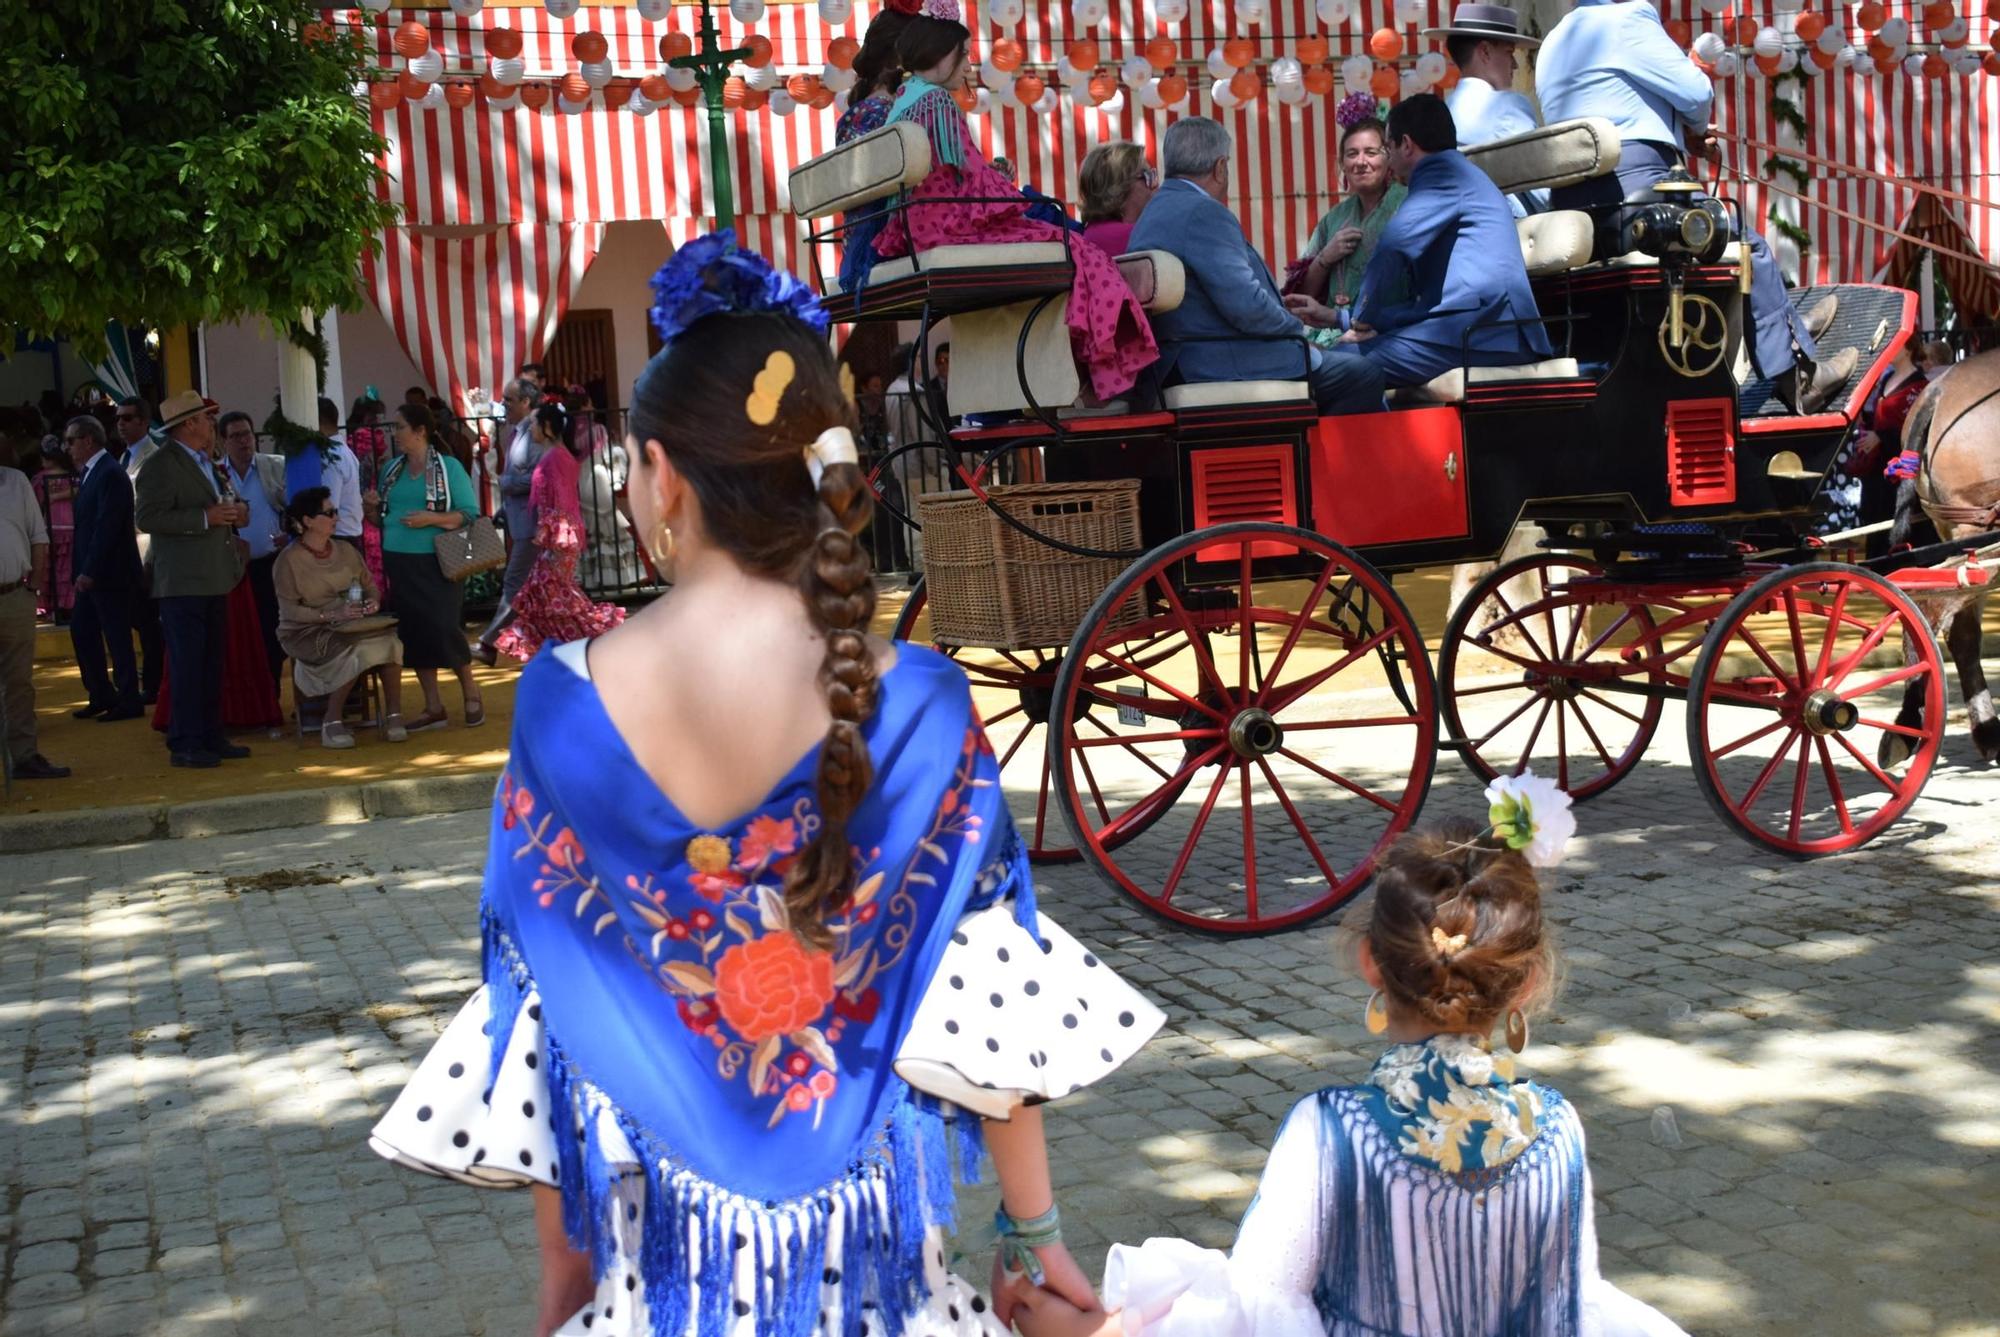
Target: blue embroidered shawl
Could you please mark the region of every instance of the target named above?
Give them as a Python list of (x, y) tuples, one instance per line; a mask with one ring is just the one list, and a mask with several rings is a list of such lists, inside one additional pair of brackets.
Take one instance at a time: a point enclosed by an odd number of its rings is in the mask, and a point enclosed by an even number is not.
[[(923, 1300), (922, 1238), (927, 1225), (948, 1221), (952, 1190), (940, 1112), (897, 1079), (891, 1065), (960, 915), (1013, 890), (1022, 923), (1034, 924), (1031, 882), (962, 673), (931, 650), (901, 644), (866, 732), (876, 780), (848, 828), (859, 878), (853, 899), (829, 920), (834, 951), (813, 951), (789, 930), (779, 889), (787, 862), (816, 828), (813, 750), (750, 812), (713, 830), (692, 825), (645, 774), (605, 713), (595, 685), (544, 652), (527, 667), (520, 684), (511, 759), (496, 799), (483, 906), (496, 1068), (522, 995), (540, 992), (566, 1223), (573, 1241), (608, 1262), (611, 1174), (598, 1143), (598, 1119), (608, 1113), (646, 1161), (645, 1285), (657, 1332), (716, 1334), (737, 1320), (730, 1293), (736, 1247), (758, 1250), (758, 1332), (804, 1331), (817, 1311), (822, 1268), (838, 1266), (853, 1294), (908, 1314)], [(584, 1081), (609, 1100), (603, 1108), (586, 1100)], [(977, 1143), (961, 1143), (961, 1160), (976, 1165)]]

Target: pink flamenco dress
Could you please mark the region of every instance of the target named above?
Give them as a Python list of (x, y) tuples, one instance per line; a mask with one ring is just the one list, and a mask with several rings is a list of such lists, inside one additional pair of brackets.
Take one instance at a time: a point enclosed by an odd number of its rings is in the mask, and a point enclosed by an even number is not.
[(532, 475), (530, 502), (538, 523), (534, 540), (538, 553), (534, 567), (514, 600), (515, 619), (495, 640), (496, 649), (526, 662), (546, 642), (559, 643), (591, 639), (622, 623), (626, 611), (612, 604), (592, 602), (580, 586), (576, 572), (585, 541), (579, 493), (579, 464), (569, 450), (560, 445), (546, 452)]
[[(932, 150), (932, 171), (905, 195), (874, 243), (878, 256), (891, 258), (946, 245), (1064, 242), (1064, 229), (1028, 218), (1028, 204), (1014, 184), (993, 169), (972, 141), (963, 112), (946, 89), (913, 77), (904, 84), (887, 121), (910, 121), (926, 131)], [(1066, 318), (1075, 357), (1088, 374), (1090, 389), (1101, 402), (1129, 392), (1140, 372), (1158, 359), (1157, 346), (1142, 309), (1110, 255), (1070, 237), (1074, 274)]]

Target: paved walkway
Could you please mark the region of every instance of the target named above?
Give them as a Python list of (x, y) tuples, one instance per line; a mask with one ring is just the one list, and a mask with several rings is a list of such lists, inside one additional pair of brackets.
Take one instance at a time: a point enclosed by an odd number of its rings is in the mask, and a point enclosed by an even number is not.
[[(535, 1269), (528, 1201), (398, 1172), (365, 1151), (366, 1130), (476, 979), (475, 908), (485, 817), (462, 815), (0, 858), (0, 1241), (0, 1335), (517, 1335), (529, 1329)], [(1802, 865), (1762, 855), (1720, 830), (1671, 751), (1582, 812), (1584, 838), (1551, 896), (1570, 970), (1556, 1013), (1537, 1026), (1531, 1066), (1577, 1101), (1590, 1133), (1605, 1273), (1701, 1334), (2000, 1333), (2000, 857), (1994, 854), (1995, 774), (1967, 769), (1970, 747), (1954, 733), (1944, 766), (1904, 826), (1859, 856)], [(1334, 924), (1248, 942), (1197, 937), (1150, 920), (1075, 866), (1044, 871), (1044, 905), (1167, 1008), (1170, 1028), (1128, 1068), (1052, 1113), (1055, 1162), (1074, 1243), (1094, 1270), (1108, 1241), (1169, 1232), (1224, 1246), (1251, 1194), (1275, 1123), (1301, 1093), (1366, 1071), (1361, 987), (1337, 965)], [(1432, 815), (1475, 808), (1478, 791), (1448, 759), (1431, 798)], [(982, 1275), (988, 1234), (974, 1228), (962, 1242)]]

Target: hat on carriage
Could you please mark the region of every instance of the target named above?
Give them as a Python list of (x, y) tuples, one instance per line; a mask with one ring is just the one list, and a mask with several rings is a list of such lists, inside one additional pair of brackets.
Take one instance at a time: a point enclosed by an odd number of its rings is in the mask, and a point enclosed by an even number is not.
[(1508, 42), (1530, 49), (1540, 46), (1540, 39), (1524, 35), (1520, 31), (1518, 14), (1504, 5), (1477, 3), (1460, 3), (1455, 6), (1449, 26), (1422, 30), (1421, 36), (1427, 39), (1440, 39), (1460, 37)]

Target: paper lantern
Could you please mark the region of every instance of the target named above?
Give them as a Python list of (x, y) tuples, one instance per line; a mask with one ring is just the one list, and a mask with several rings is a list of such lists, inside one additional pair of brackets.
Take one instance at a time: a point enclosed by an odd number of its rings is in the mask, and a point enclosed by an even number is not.
[(1337, 31), (1346, 27), (1353, 19), (1355, 12), (1354, 0), (1316, 0), (1315, 13), (1324, 26)]
[(1087, 29), (1096, 27), (1103, 23), (1108, 15), (1108, 5), (1105, 0), (1072, 0), (1070, 12), (1073, 23), (1078, 27)]
[(1718, 79), (1728, 79), (1736, 76), (1740, 70), (1740, 59), (1734, 51), (1726, 51), (1714, 61), (1714, 76)]
[(1762, 27), (1755, 33), (1751, 45), (1758, 57), (1775, 57), (1783, 47), (1783, 41), (1776, 29), (1769, 27)]
[(551, 96), (551, 90), (547, 84), (538, 82), (521, 84), (516, 93), (524, 107), (537, 111), (546, 106)]
[(1865, 45), (1866, 52), (1871, 59), (1878, 61), (1897, 57), (1897, 52), (1877, 35), (1871, 35)]
[(580, 7), (580, 0), (544, 0), (544, 5), (547, 13), (560, 20), (566, 20), (574, 16)]
[(1010, 73), (1018, 70), (1023, 62), (1024, 53), (1019, 43), (1007, 38), (1001, 38), (993, 43), (989, 51), (988, 62), (998, 70)]
[(1014, 97), (1023, 104), (1031, 106), (1039, 101), (1046, 89), (1046, 82), (1038, 76), (1028, 74), (1020, 77), (1013, 84)]
[(1876, 0), (1865, 0), (1855, 11), (1855, 22), (1861, 30), (1872, 33), (1879, 31), (1887, 19), (1887, 12), (1883, 4)]
[(1963, 17), (1956, 19), (1936, 31), (1936, 35), (1940, 43), (1946, 48), (1957, 49), (1966, 46), (1969, 40), (1969, 25)]
[(1401, 36), (1391, 28), (1382, 28), (1375, 31), (1368, 40), (1367, 49), (1374, 59), (1381, 62), (1390, 62), (1396, 60), (1403, 50), (1403, 42)]
[(1664, 24), (1666, 32), (1675, 43), (1684, 50), (1688, 49), (1693, 39), (1692, 24), (1683, 19), (1667, 19)]
[(1459, 82), (1462, 76), (1460, 69), (1454, 64), (1447, 60), (1445, 73), (1436, 86), (1436, 91), (1441, 94), (1449, 93)]
[(969, 114), (974, 111), (977, 104), (976, 94), (968, 87), (959, 87), (952, 92), (953, 99), (963, 111)]
[(1941, 79), (1950, 71), (1950, 65), (1942, 55), (1935, 52), (1922, 56), (1918, 63), (1919, 67), (1918, 71), (1923, 77), (1934, 80)]
[(1953, 73), (1959, 76), (1964, 77), (1978, 73), (1981, 67), (1981, 58), (1978, 53), (1967, 50), (1960, 50), (1953, 53), (1947, 58)]
[(670, 32), (663, 35), (658, 42), (658, 50), (662, 59), (669, 62), (692, 54), (693, 46), (691, 36), (680, 32)]
[(636, 116), (650, 115), (655, 109), (653, 103), (648, 100), (638, 88), (634, 86), (624, 108), (630, 113)]
[[(1164, 105), (1173, 106), (1185, 101), (1189, 94), (1190, 88), (1187, 78), (1177, 73), (1169, 73), (1159, 80), (1158, 91)], [(1999, 61), (2000, 57), (1988, 57)]]
[(858, 77), (852, 67), (844, 69), (830, 65), (822, 66), (820, 81), (824, 87), (837, 94), (846, 92), (854, 87)]
[(571, 41), (571, 52), (580, 63), (592, 63), (604, 60), (608, 52), (608, 43), (602, 33), (594, 30), (588, 30), (576, 35)]
[(732, 76), (725, 80), (723, 88), (723, 101), (726, 108), (740, 108), (749, 90), (747, 83), (742, 77)]
[(1219, 109), (1233, 109), (1239, 105), (1238, 101), (1231, 91), (1227, 80), (1216, 80), (1211, 85), (1209, 94), (1211, 103)]
[(787, 117), (793, 114), (800, 104), (786, 89), (777, 89), (768, 94), (768, 108), (774, 115)]
[(1814, 42), (1815, 47), (1830, 54), (1837, 54), (1848, 43), (1843, 30), (1830, 26), (1820, 33)]
[(1270, 76), (1273, 87), (1303, 87), (1303, 66), (1296, 57), (1282, 56), (1272, 60), (1269, 69)]
[(1333, 72), (1323, 66), (1316, 66), (1305, 70), (1303, 82), (1307, 91), (1316, 96), (1326, 96), (1331, 94), (1335, 87), (1335, 77)]
[(1109, 74), (1101, 73), (1091, 79), (1088, 86), (1089, 97), (1092, 102), (1100, 105), (1106, 102), (1118, 92), (1117, 82)]
[(692, 84), (685, 87), (674, 86), (672, 96), (675, 103), (683, 107), (693, 107), (699, 104), (704, 96), (698, 84)]
[(652, 103), (661, 104), (670, 100), (673, 91), (672, 87), (662, 75), (656, 73), (646, 76), (639, 81), (638, 88), (639, 93)]
[(397, 76), (395, 83), (401, 98), (410, 101), (421, 99), (431, 85), (416, 78), (406, 71)]
[(1921, 12), (1922, 22), (1927, 29), (1934, 30), (1944, 27), (1953, 21), (1955, 14), (1949, 0), (1933, 0), (1933, 2), (1924, 6)]
[(1714, 62), (1727, 48), (1721, 35), (1714, 32), (1704, 32), (1695, 38), (1690, 46), (1691, 54), (1712, 66)]
[(425, 84), (435, 84), (443, 75), (443, 56), (438, 52), (432, 49), (408, 61), (408, 72), (414, 77)]
[(697, 88), (698, 81), (694, 71), (683, 67), (668, 67), (660, 72), (674, 90), (681, 91)]
[(1281, 87), (1274, 84), (1271, 89), (1272, 99), (1281, 105), (1294, 107), (1304, 105), (1308, 99), (1308, 95), (1302, 84)]
[(1990, 52), (1981, 57), (1980, 67), (1988, 76), (2000, 76), (2000, 53)]
[(1347, 57), (1341, 62), (1340, 69), (1341, 83), (1351, 92), (1362, 91), (1367, 88), (1373, 74), (1374, 67), (1372, 62), (1367, 56), (1358, 54)]
[(1443, 53), (1436, 51), (1428, 51), (1419, 56), (1414, 66), (1414, 70), (1423, 86), (1427, 88), (1439, 82), (1445, 73), (1447, 61)]
[(1188, 0), (1154, 0), (1154, 15), (1159, 22), (1169, 25), (1177, 25), (1188, 18), (1189, 8)]
[(1838, 65), (1838, 55), (1834, 52), (1830, 52), (1815, 46), (1808, 50), (1809, 67), (1824, 71), (1832, 70)]
[(983, 7), (987, 20), (997, 28), (1008, 29), (1017, 26), (1025, 16), (1025, 5), (1022, 0), (993, 0)]
[(1754, 18), (1743, 16), (1734, 20), (1733, 24), (1728, 25), (1734, 46), (1753, 46), (1760, 26)]
[(818, 10), (821, 20), (831, 26), (839, 26), (845, 24), (852, 16), (852, 0), (818, 0)]
[(809, 102), (814, 93), (822, 86), (821, 82), (813, 76), (803, 73), (792, 75), (785, 83), (785, 91), (794, 99), (800, 102)]
[(430, 48), (430, 39), (427, 26), (418, 20), (409, 20), (399, 26), (394, 36), (393, 43), (396, 52), (407, 59), (413, 59), (426, 53)]
[(765, 0), (730, 0), (729, 7), (730, 13), (739, 23), (750, 24), (759, 22), (765, 17), (766, 11)]
[(1235, 70), (1220, 47), (1209, 50), (1205, 63), (1206, 71), (1212, 79), (1227, 79)]
[(1825, 17), (1812, 11), (1798, 15), (1794, 23), (1794, 33), (1803, 42), (1814, 45), (1828, 28)]
[(455, 109), (461, 109), (470, 106), (475, 96), (475, 88), (470, 82), (454, 82), (443, 85), (446, 104)]
[(1399, 27), (1408, 27), (1425, 21), (1428, 7), (1426, 0), (1395, 0), (1394, 11), (1395, 24)]
[(1309, 66), (1323, 64), (1330, 54), (1328, 41), (1323, 37), (1314, 36), (1301, 39), (1295, 44), (1293, 54), (1304, 65)]
[(997, 68), (990, 60), (981, 63), (976, 71), (980, 84), (989, 90), (997, 89), (1011, 80), (1008, 73)]
[(1885, 76), (1893, 74), (1902, 69), (1902, 59), (1895, 55), (1872, 57), (1870, 62), (1876, 74)]
[(1066, 52), (1066, 57), (1071, 65), (1082, 71), (1092, 70), (1100, 61), (1100, 46), (1094, 39), (1078, 39), (1069, 43)]
[(578, 67), (578, 71), (592, 88), (602, 89), (608, 86), (615, 77), (615, 67), (608, 61), (586, 63)]
[(478, 88), (482, 97), (489, 102), (512, 96), (514, 86), (495, 78), (490, 72), (481, 76), (478, 81)]
[(750, 90), (767, 93), (781, 84), (781, 73), (771, 65), (750, 67), (745, 79)]
[(447, 106), (445, 90), (442, 85), (432, 84), (416, 104), (420, 110), (435, 112), (443, 109)]
[(1370, 79), (1370, 89), (1377, 97), (1386, 98), (1396, 94), (1400, 87), (1400, 80), (1397, 71), (1392, 67), (1385, 65), (1375, 69)]
[(1178, 45), (1171, 38), (1156, 36), (1145, 43), (1144, 56), (1151, 68), (1157, 71), (1164, 71), (1172, 67), (1178, 58)]
[(381, 111), (392, 110), (404, 100), (404, 94), (397, 81), (385, 81), (372, 82), (369, 87), (369, 98), (372, 108)]
[(558, 92), (563, 99), (574, 102), (587, 101), (592, 87), (580, 72), (573, 72), (562, 77), (558, 83)]
[(746, 91), (742, 107), (745, 112), (752, 112), (764, 109), (768, 102), (768, 92), (752, 87)]
[(489, 61), (489, 76), (498, 83), (508, 88), (519, 85), (525, 76), (525, 61), (518, 57), (508, 58), (494, 58)]
[(773, 58), (773, 49), (769, 38), (761, 34), (746, 34), (741, 40), (741, 45), (748, 51), (741, 62), (752, 70), (769, 66)]
[(1224, 62), (1232, 70), (1241, 70), (1247, 67), (1253, 62), (1255, 54), (1254, 44), (1245, 38), (1231, 38), (1226, 41), (1221, 49)]
[(523, 46), (522, 38), (519, 32), (507, 27), (495, 27), (487, 30), (484, 37), (484, 49), (490, 57), (506, 60), (519, 57)]
[(823, 87), (810, 104), (813, 109), (822, 110), (834, 106), (837, 100), (837, 95), (831, 90)]
[(1154, 72), (1151, 62), (1142, 55), (1136, 55), (1126, 59), (1120, 66), (1120, 78), (1127, 87), (1136, 87), (1152, 79)]
[(858, 43), (854, 38), (842, 35), (830, 42), (827, 49), (827, 63), (842, 69), (850, 69), (860, 48)]
[(1839, 68), (1850, 69), (1854, 67), (1860, 54), (1853, 45), (1845, 45), (1836, 53), (1836, 60)]
[(635, 0), (635, 8), (642, 20), (649, 22), (658, 22), (667, 19), (671, 14), (672, 0)]
[(1269, 17), (1269, 0), (1236, 0), (1235, 13), (1238, 20), (1250, 26), (1261, 26)]
[(1894, 47), (1906, 46), (1910, 36), (1910, 28), (1907, 19), (1897, 17), (1885, 20), (1878, 31), (1883, 41)]

